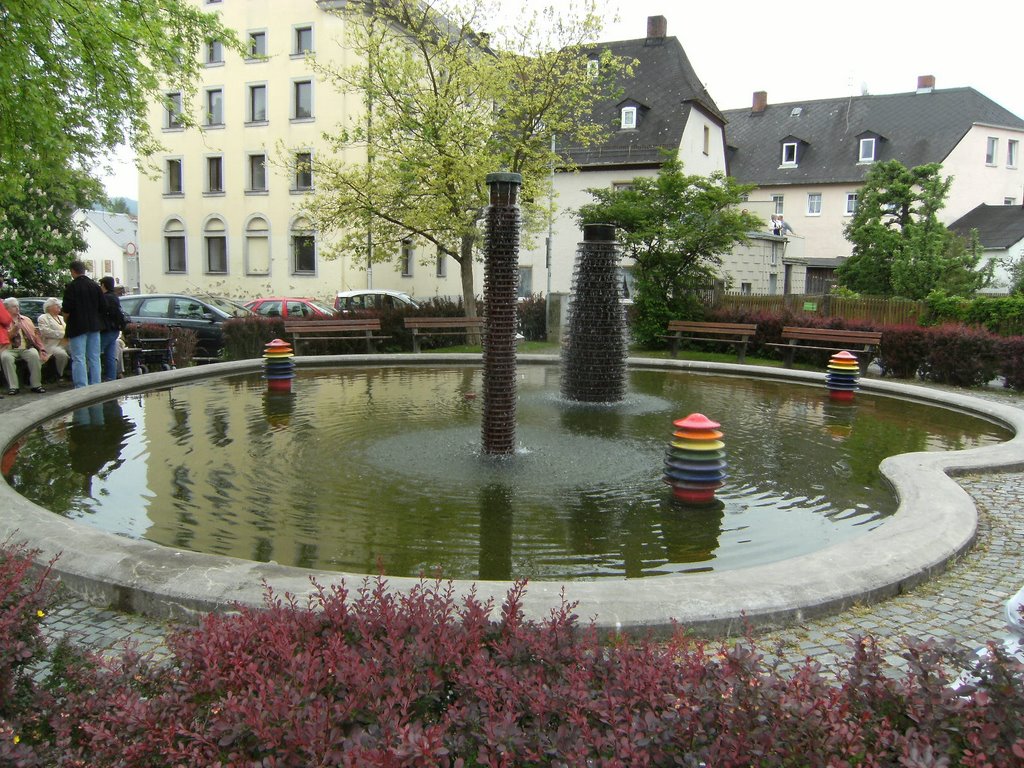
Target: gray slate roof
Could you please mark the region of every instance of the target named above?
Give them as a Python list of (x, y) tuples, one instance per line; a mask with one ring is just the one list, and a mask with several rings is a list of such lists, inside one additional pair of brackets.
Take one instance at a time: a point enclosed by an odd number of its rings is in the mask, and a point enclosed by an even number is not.
[[(650, 42), (645, 38), (605, 43), (595, 46), (596, 51), (607, 51), (628, 61), (636, 59), (632, 75), (621, 80), (619, 94), (595, 106), (594, 117), (605, 123), (612, 133), (603, 144), (586, 148), (570, 148), (565, 151), (581, 167), (661, 164), (663, 158), (661, 149), (675, 150), (679, 148), (684, 128), (693, 108), (698, 107), (720, 123), (724, 123), (724, 117), (696, 74), (681, 44), (676, 37), (668, 36)], [(637, 130), (621, 130), (621, 107), (630, 104), (639, 106)]]
[(123, 249), (130, 242), (134, 242), (137, 237), (137, 224), (131, 217), (125, 214), (93, 210), (82, 210), (83, 215), (88, 220), (115, 243)]
[[(871, 165), (858, 163), (859, 137), (867, 132), (881, 137), (876, 143), (876, 161), (898, 160), (908, 167), (943, 161), (975, 123), (1024, 129), (1024, 121), (974, 89), (966, 87), (925, 92), (847, 97), (768, 105), (762, 113), (753, 113), (750, 108), (725, 110), (729, 174), (741, 182), (768, 185), (861, 182)], [(808, 143), (799, 149), (798, 167), (780, 168), (782, 139), (793, 137)]]
[(1024, 240), (1024, 208), (1018, 205), (1004, 206), (981, 204), (950, 225), (949, 229), (965, 236), (973, 229), (977, 230), (982, 247), (990, 249), (1007, 249)]

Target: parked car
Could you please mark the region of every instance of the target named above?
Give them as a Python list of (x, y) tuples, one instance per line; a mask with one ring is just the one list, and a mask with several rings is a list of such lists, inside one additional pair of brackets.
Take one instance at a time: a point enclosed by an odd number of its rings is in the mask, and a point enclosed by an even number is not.
[(223, 321), (232, 318), (252, 315), (250, 310), (226, 298), (210, 296), (197, 297), (177, 294), (146, 294), (121, 297), (121, 307), (134, 323), (152, 324), (190, 329), (196, 332), (198, 340), (196, 354), (201, 357), (216, 357), (223, 347)]
[(400, 291), (385, 289), (364, 289), (337, 292), (335, 303), (335, 308), (341, 315), (368, 316), (378, 315), (388, 310), (408, 308), (418, 308), (418, 304), (407, 294)]
[(244, 306), (257, 314), (272, 317), (280, 317), (288, 319), (303, 319), (334, 318), (337, 313), (332, 309), (318, 302), (307, 298), (287, 297), (272, 297), (256, 299), (245, 303)]
[[(17, 297), (21, 315), (30, 318), (35, 323), (37, 319), (43, 312), (43, 306), (48, 297)], [(60, 296), (55, 297), (60, 299)]]

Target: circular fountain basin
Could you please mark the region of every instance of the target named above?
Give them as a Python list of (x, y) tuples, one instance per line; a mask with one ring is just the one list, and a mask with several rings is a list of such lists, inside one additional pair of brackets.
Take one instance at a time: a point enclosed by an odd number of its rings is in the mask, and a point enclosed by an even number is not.
[[(675, 621), (698, 631), (731, 631), (743, 615), (753, 624), (774, 624), (814, 614), (837, 611), (852, 603), (869, 601), (904, 589), (938, 569), (970, 545), (974, 535), (975, 511), (969, 497), (943, 472), (987, 468), (1018, 462), (1024, 454), (1015, 438), (1005, 443), (963, 451), (909, 454), (884, 460), (880, 470), (900, 498), (896, 514), (871, 530), (786, 559), (749, 566), (734, 562), (728, 569), (694, 574), (703, 568), (681, 568), (676, 574), (622, 580), (622, 568), (610, 570), (621, 578), (568, 582), (565, 597), (580, 602), (576, 612), (608, 629), (667, 628)], [(0, 501), (14, 510), (0, 526), (39, 549), (41, 561), (60, 552), (57, 570), (70, 587), (92, 599), (161, 616), (181, 616), (229, 607), (233, 603), (260, 604), (264, 579), (278, 591), (309, 594), (311, 577), (323, 585), (345, 580), (352, 587), (361, 581), (368, 568), (338, 573), (192, 552), (103, 532), (36, 507), (4, 485)], [(151, 387), (171, 387), (206, 377), (243, 376), (261, 368), (258, 359), (151, 375), (65, 393), (9, 413), (0, 440), (6, 449), (14, 438), (59, 413)], [(863, 390), (963, 411), (1020, 431), (1018, 410), (973, 398), (883, 381), (862, 380)], [(823, 375), (741, 366), (646, 360), (630, 362), (646, 369), (691, 370), (821, 386)], [(297, 359), (300, 370), (316, 366), (467, 365), (480, 356), (390, 355)], [(557, 604), (566, 575), (528, 574), (527, 609), (538, 617)], [(491, 569), (454, 584), (500, 600), (511, 584), (504, 578), (519, 574)], [(389, 575), (387, 581), (395, 589), (409, 589), (419, 579)], [(520, 357), (521, 365), (553, 363), (551, 357)], [(668, 426), (664, 439), (669, 439), (672, 419), (686, 414), (658, 414)]]

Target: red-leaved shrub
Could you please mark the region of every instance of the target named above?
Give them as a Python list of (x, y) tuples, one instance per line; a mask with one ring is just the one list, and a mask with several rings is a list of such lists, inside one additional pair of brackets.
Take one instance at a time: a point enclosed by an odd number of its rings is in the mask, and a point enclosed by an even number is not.
[(996, 377), (1000, 368), (1000, 338), (986, 331), (963, 326), (945, 325), (929, 329), (926, 356), (919, 370), (921, 377), (929, 381), (963, 387), (973, 387), (982, 386)]

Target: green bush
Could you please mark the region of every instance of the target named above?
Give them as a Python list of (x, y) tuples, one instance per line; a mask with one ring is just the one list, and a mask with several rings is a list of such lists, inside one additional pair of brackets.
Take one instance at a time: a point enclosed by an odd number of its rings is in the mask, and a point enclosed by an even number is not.
[(276, 339), (288, 340), (284, 330), (284, 320), (279, 317), (271, 317), (260, 315), (251, 315), (244, 317), (228, 319), (223, 323), (224, 345), (223, 355), (226, 360), (237, 360), (259, 358), (263, 355), (266, 344)]

